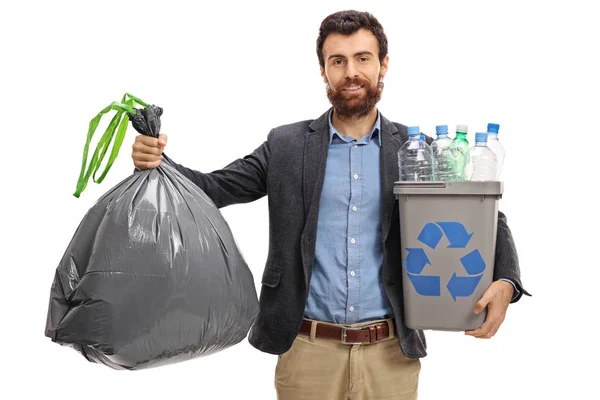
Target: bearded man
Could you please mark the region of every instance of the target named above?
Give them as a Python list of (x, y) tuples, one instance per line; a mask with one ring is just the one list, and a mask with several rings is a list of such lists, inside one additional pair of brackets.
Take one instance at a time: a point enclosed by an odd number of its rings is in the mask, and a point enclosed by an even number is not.
[[(205, 173), (187, 168), (167, 158), (177, 169), (205, 192), (218, 207), (250, 202), (268, 196), (269, 218), (269, 250), (261, 282), (260, 311), (249, 333), (249, 342), (258, 350), (279, 356), (274, 378), (277, 398), (286, 400), (305, 399), (331, 400), (388, 398), (400, 400), (417, 399), (420, 358), (426, 356), (426, 340), (422, 331), (407, 328), (404, 323), (401, 271), (401, 251), (398, 208), (393, 192), (394, 182), (398, 180), (397, 151), (408, 138), (407, 126), (387, 120), (376, 107), (383, 90), (383, 79), (388, 69), (387, 39), (381, 24), (367, 12), (341, 11), (326, 17), (321, 24), (316, 45), (321, 74), (332, 107), (318, 118), (277, 127), (271, 130), (263, 144), (249, 154), (216, 171)], [(504, 214), (499, 212), (498, 239), (494, 281), (477, 305), (475, 313), (488, 307), (487, 319), (480, 328), (467, 334), (488, 339), (495, 334), (503, 320), (509, 303), (518, 301), (523, 292), (515, 247)], [(137, 169), (155, 168), (160, 164), (168, 137), (163, 133), (157, 138), (139, 135), (134, 143), (132, 157)]]

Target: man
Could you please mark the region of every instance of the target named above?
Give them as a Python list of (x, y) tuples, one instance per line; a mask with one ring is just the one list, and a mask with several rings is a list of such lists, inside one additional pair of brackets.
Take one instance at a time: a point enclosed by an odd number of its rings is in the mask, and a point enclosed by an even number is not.
[[(328, 97), (333, 107), (317, 119), (278, 127), (269, 133), (266, 141), (251, 154), (211, 173), (202, 173), (177, 164), (164, 155), (178, 170), (201, 188), (219, 207), (253, 201), (268, 194), (270, 233), (270, 243), (260, 296), (260, 312), (249, 334), (249, 342), (259, 350), (279, 355), (275, 376), (277, 394), (279, 399), (364, 399), (377, 398), (416, 399), (421, 357), (426, 356), (426, 341), (422, 331), (410, 329), (404, 325), (401, 272), (401, 252), (398, 209), (393, 193), (393, 186), (398, 177), (397, 152), (407, 138), (407, 126), (388, 121), (375, 107), (383, 91), (383, 80), (388, 68), (387, 39), (379, 22), (369, 13), (345, 11), (330, 15), (322, 22), (317, 43), (317, 52)], [(466, 333), (479, 338), (492, 338), (503, 321), (509, 303), (517, 301), (525, 291), (521, 285), (517, 255), (504, 214), (499, 212), (497, 250), (494, 281), (477, 305), (475, 313), (488, 307), (487, 319), (480, 329)], [(159, 139), (143, 136), (136, 137), (132, 157), (138, 169), (156, 168), (161, 161), (167, 136), (161, 135)]]

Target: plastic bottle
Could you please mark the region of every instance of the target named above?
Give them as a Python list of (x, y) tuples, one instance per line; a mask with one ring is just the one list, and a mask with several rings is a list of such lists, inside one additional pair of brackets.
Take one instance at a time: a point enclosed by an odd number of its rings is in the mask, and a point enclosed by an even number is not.
[(456, 135), (449, 147), (451, 159), (451, 164), (456, 174), (456, 180), (461, 181), (467, 180), (468, 178), (465, 172), (466, 167), (470, 161), (470, 152), (469, 143), (467, 139), (468, 125), (457, 125), (456, 131)]
[(487, 130), (488, 135), (487, 138), (487, 146), (493, 151), (497, 158), (497, 167), (496, 180), (500, 180), (502, 169), (504, 162), (505, 155), (505, 151), (503, 147), (498, 138), (499, 128), (499, 124), (492, 123), (488, 123)]
[(430, 146), (424, 141), (420, 139), (420, 130), (418, 126), (412, 126), (408, 128), (408, 139), (398, 152), (398, 156), (399, 176), (401, 181), (430, 181), (434, 180), (433, 154)]
[(452, 181), (456, 180), (456, 172), (454, 168), (454, 164), (452, 161), (449, 147), (453, 140), (448, 135), (448, 125), (438, 125), (436, 128), (436, 139), (432, 142), (431, 147), (434, 159), (434, 167), (436, 180), (445, 181)]
[(477, 132), (475, 140), (476, 142), (470, 151), (471, 155), (471, 161), (468, 168), (469, 180), (474, 181), (495, 181), (497, 172), (497, 159), (495, 154), (487, 145), (487, 138), (488, 134), (484, 132)]

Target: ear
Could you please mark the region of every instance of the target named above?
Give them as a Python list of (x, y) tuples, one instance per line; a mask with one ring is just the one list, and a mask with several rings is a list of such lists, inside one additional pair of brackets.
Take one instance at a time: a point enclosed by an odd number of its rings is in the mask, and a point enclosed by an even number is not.
[(324, 67), (321, 67), (320, 65), (320, 73), (324, 82), (324, 83), (328, 83), (328, 79), (326, 75), (326, 71), (325, 71)]
[(389, 58), (389, 56), (385, 56), (381, 64), (380, 71), (380, 76), (383, 77), (384, 77), (387, 72), (388, 68)]

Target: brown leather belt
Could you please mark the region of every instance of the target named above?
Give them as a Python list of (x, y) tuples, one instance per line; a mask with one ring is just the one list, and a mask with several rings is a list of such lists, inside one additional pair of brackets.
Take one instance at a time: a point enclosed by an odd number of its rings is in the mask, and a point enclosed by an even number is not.
[[(317, 323), (316, 332), (315, 337), (335, 339), (339, 340), (345, 344), (353, 344), (374, 343), (390, 337), (390, 330), (387, 322), (383, 321), (361, 327), (352, 328), (348, 327), (335, 326), (322, 323)], [(304, 319), (301, 326), (300, 333), (310, 335), (312, 322), (309, 320)]]

